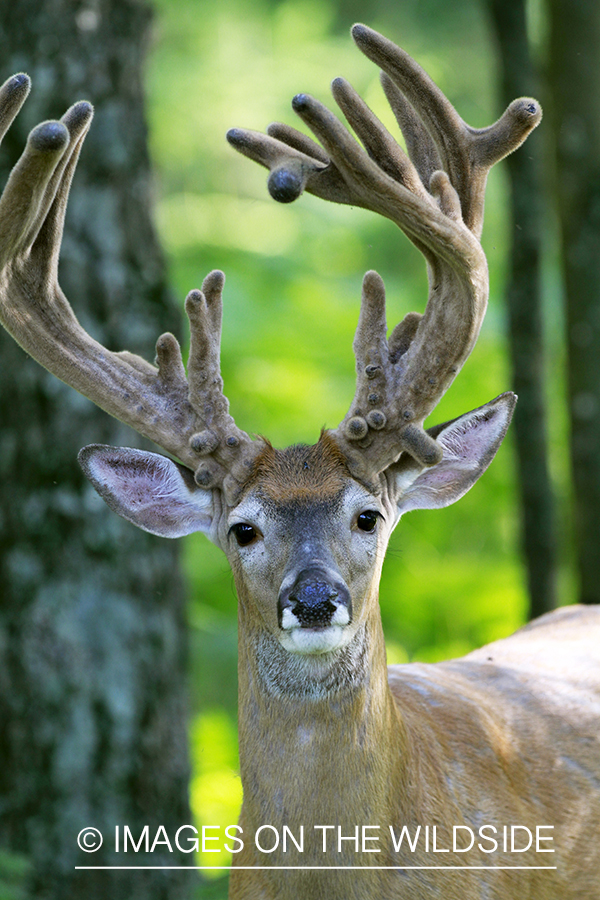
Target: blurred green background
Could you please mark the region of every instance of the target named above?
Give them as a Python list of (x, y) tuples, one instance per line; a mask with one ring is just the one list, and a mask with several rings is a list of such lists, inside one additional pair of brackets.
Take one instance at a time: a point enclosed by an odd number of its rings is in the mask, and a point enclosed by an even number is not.
[[(394, 225), (362, 210), (334, 206), (307, 195), (292, 205), (278, 206), (267, 196), (266, 172), (231, 150), (224, 134), (233, 125), (263, 130), (270, 121), (280, 120), (302, 127), (290, 109), (292, 95), (304, 90), (331, 104), (328, 85), (338, 75), (346, 76), (395, 135), (398, 130), (380, 89), (378, 70), (355, 49), (347, 31), (353, 20), (360, 19), (400, 44), (422, 64), (472, 126), (485, 126), (498, 117), (496, 53), (482, 4), (466, 0), (457, 5), (434, 0), (358, 4), (308, 0), (273, 2), (156, 0), (154, 44), (148, 59), (147, 82), (152, 155), (157, 172), (157, 213), (162, 241), (169, 255), (172, 281), (181, 299), (214, 267), (227, 273), (222, 360), (225, 389), (238, 425), (251, 433), (265, 434), (278, 446), (300, 441), (314, 442), (321, 426), (339, 423), (355, 390), (351, 345), (358, 314), (361, 279), (366, 269), (376, 268), (386, 280), (390, 327), (409, 310), (423, 310), (427, 292), (424, 262)], [(390, 662), (433, 661), (459, 655), (511, 632), (525, 620), (527, 601), (522, 564), (517, 548), (519, 512), (515, 498), (513, 453), (510, 435), (484, 479), (457, 505), (445, 510), (409, 514), (395, 533), (383, 571), (381, 605)], [(236, 709), (236, 601), (232, 578), (223, 555), (199, 535), (185, 543), (185, 564), (190, 586), (193, 808), (199, 824), (228, 825), (236, 821), (242, 794), (237, 768)], [(505, 175), (500, 165), (490, 176), (483, 241), (490, 265), (491, 303), (477, 349), (435, 414), (437, 422), (461, 414), (510, 388), (503, 302), (507, 239)], [(544, 266), (549, 302), (546, 325), (553, 363), (548, 394), (562, 391), (561, 316), (551, 249)], [(556, 409), (551, 428), (552, 473), (560, 498), (566, 494), (566, 425)], [(528, 11), (533, 47), (538, 45), (545, 29), (541, 6), (531, 2)], [(572, 602), (573, 592), (566, 564), (560, 579), (560, 602)], [(211, 853), (200, 857), (200, 865), (227, 865), (227, 857)], [(222, 896), (221, 880), (210, 895)]]

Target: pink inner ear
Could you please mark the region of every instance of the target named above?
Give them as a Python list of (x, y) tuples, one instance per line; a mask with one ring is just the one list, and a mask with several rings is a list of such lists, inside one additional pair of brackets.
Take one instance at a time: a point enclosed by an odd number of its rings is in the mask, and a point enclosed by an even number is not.
[(452, 422), (440, 431), (437, 438), (443, 448), (444, 454), (442, 461), (429, 469), (422, 470), (399, 497), (398, 507), (400, 515), (414, 509), (438, 508), (450, 505), (462, 497), (480, 477), (492, 461), (507, 431), (516, 399), (513, 394), (505, 394)]
[(161, 536), (175, 538), (197, 531), (209, 532), (212, 524), (212, 492), (198, 488), (195, 484), (191, 472), (167, 458), (157, 454), (130, 449), (91, 445), (80, 452), (79, 460), (86, 475), (110, 508), (126, 519), (144, 530)]
[(444, 459), (460, 461), (466, 464), (473, 463), (479, 466), (490, 451), (494, 455), (506, 432), (508, 421), (497, 409), (484, 409), (469, 413), (459, 419), (439, 435), (438, 439), (444, 450)]

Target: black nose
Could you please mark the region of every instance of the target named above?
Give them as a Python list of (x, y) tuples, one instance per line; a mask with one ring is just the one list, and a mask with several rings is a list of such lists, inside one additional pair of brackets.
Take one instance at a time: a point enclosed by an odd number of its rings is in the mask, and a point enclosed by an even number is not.
[(278, 603), (278, 612), (280, 624), (282, 617), (283, 610), (289, 608), (302, 627), (324, 627), (330, 624), (334, 613), (340, 605), (345, 605), (350, 613), (350, 598), (348, 590), (343, 583), (333, 581), (325, 571), (310, 569), (300, 573), (291, 588), (281, 592)]

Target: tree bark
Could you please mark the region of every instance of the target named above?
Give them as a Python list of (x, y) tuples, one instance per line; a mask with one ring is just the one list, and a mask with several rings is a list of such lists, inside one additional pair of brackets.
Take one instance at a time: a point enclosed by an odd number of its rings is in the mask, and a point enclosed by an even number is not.
[[(543, 233), (541, 203), (543, 166), (540, 135), (535, 131), (529, 138), (525, 147), (508, 157), (506, 162), (510, 187), (510, 209), (511, 237), (509, 275), (506, 293), (509, 327), (509, 339), (514, 389), (519, 398), (514, 417), (514, 428), (518, 465), (518, 481), (522, 514), (522, 545), (526, 564), (531, 619), (556, 606), (556, 577), (557, 551), (553, 489), (549, 475), (544, 392), (544, 349), (542, 315), (541, 266), (541, 244)], [(500, 92), (503, 108), (520, 95), (539, 97), (540, 87), (528, 47), (524, 0), (487, 0), (498, 45), (501, 71)]]
[[(189, 857), (169, 853), (164, 844), (149, 858), (113, 853), (115, 825), (128, 826), (136, 839), (148, 824), (151, 843), (160, 824), (172, 840), (177, 827), (190, 822), (184, 674), (186, 647), (182, 590), (176, 545), (147, 535), (110, 513), (83, 478), (75, 461), (79, 447), (90, 442), (133, 444), (132, 434), (33, 363), (5, 334), (1, 334), (0, 351), (0, 849), (24, 854), (30, 861), (28, 896), (45, 899), (173, 900), (191, 896), (188, 872), (75, 871), (77, 865), (189, 863)], [(60, 270), (60, 281), (84, 326), (112, 349), (129, 349), (152, 358), (154, 340), (163, 330), (176, 328), (179, 316), (168, 293), (163, 260), (150, 219), (150, 176), (140, 74), (149, 23), (149, 8), (139, 0), (97, 0), (88, 4), (62, 0), (18, 0), (0, 6), (0, 57), (3, 77), (23, 69), (33, 77), (32, 94), (0, 151), (3, 178), (20, 153), (28, 130), (39, 121), (60, 116), (73, 101), (87, 97), (96, 105), (96, 116), (83, 153), (71, 195)], [(91, 825), (103, 832), (104, 844), (98, 853), (83, 853), (76, 844), (79, 831)]]
[(600, 70), (598, 63), (600, 52), (600, 5), (594, 0), (549, 0), (551, 24), (549, 66), (549, 77), (556, 174), (555, 188), (560, 222), (568, 336), (568, 382), (571, 432), (571, 460), (573, 481), (576, 548), (579, 579), (579, 603), (600, 603), (600, 188)]

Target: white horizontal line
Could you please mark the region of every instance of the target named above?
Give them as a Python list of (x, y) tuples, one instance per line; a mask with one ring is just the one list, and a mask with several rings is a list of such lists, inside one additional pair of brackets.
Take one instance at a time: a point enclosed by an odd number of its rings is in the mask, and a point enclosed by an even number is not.
[(338, 870), (432, 870), (541, 870), (556, 870), (558, 866), (451, 866), (347, 866), (327, 865), (325, 866), (194, 866), (76, 866), (75, 870), (183, 870), (288, 870), (325, 870), (329, 869)]

